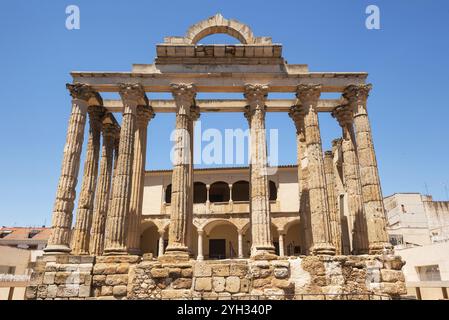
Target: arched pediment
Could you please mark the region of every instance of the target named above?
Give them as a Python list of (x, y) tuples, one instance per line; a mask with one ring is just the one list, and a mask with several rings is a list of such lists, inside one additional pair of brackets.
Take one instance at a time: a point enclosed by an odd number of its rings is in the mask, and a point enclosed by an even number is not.
[(220, 14), (216, 14), (216, 15), (201, 21), (191, 26), (187, 31), (185, 37), (169, 37), (165, 38), (165, 43), (169, 43), (173, 44), (178, 43), (194, 45), (198, 43), (202, 39), (210, 35), (217, 34), (226, 34), (239, 40), (243, 44), (271, 44), (271, 38), (267, 37), (255, 37), (250, 27), (247, 25), (233, 19), (228, 20)]

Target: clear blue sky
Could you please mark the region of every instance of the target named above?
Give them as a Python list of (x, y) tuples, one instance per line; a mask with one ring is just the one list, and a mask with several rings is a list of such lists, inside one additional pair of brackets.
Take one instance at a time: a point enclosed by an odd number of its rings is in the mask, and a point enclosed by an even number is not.
[[(449, 89), (449, 1), (374, 1), (349, 0), (341, 1), (236, 1), (232, 0), (176, 1), (84, 1), (16, 0), (2, 2), (0, 13), (0, 96), (1, 114), (0, 137), (0, 225), (32, 225), (49, 224), (59, 174), (68, 118), (70, 111), (70, 98), (64, 84), (71, 81), (69, 74), (71, 70), (129, 71), (132, 63), (152, 63), (155, 55), (155, 44), (162, 42), (164, 36), (183, 35), (190, 25), (219, 12), (250, 25), (257, 36), (271, 36), (274, 42), (282, 43), (284, 56), (288, 62), (308, 64), (311, 71), (369, 71), (369, 81), (375, 85), (368, 103), (384, 196), (396, 192), (426, 192), (425, 183), (435, 199), (446, 200), (445, 184), (449, 186)], [(174, 124), (174, 115), (158, 115), (149, 125), (147, 169), (169, 168), (170, 132)], [(268, 114), (267, 127), (279, 129), (281, 164), (296, 163), (296, 151), (293, 123), (285, 114)], [(202, 115), (202, 128), (246, 128), (247, 124), (242, 115), (209, 115)], [(336, 121), (329, 116), (320, 116), (324, 149), (329, 148), (331, 140), (341, 134)], [(365, 25), (365, 7), (370, 4), (379, 5), (381, 13), (381, 30), (366, 30)], [(79, 5), (81, 13), (81, 29), (69, 31), (65, 27), (65, 7), (71, 4)], [(222, 36), (213, 36), (204, 41), (221, 42), (228, 39)], [(148, 93), (149, 99), (159, 97)]]

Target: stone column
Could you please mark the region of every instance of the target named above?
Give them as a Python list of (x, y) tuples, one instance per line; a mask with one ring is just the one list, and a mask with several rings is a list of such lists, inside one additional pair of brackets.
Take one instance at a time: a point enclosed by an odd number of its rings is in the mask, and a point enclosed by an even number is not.
[(206, 185), (207, 196), (206, 205), (206, 213), (210, 213), (210, 201), (209, 197), (210, 191), (210, 185), (208, 185), (210, 184)]
[(198, 244), (198, 252), (197, 259), (198, 261), (202, 261), (204, 260), (203, 245), (203, 230), (198, 230), (198, 240), (197, 238)]
[(119, 129), (116, 123), (104, 122), (103, 125), (103, 140), (100, 165), (94, 208), (93, 222), (91, 230), (90, 253), (91, 255), (98, 256), (103, 254), (105, 233), (106, 223), (106, 219), (109, 206), (110, 193), (112, 177), (113, 157), (116, 136)]
[(137, 106), (137, 113), (134, 147), (133, 173), (129, 214), (128, 221), (128, 250), (130, 254), (140, 254), (140, 228), (142, 209), (145, 172), (146, 155), (147, 133), (148, 122), (154, 117), (154, 112), (150, 106)]
[(330, 227), (332, 244), (334, 245), (337, 254), (341, 254), (341, 240), (340, 223), (341, 223), (338, 211), (338, 202), (337, 195), (335, 191), (335, 178), (334, 174), (333, 151), (326, 151), (324, 157), (324, 166), (326, 179), (328, 200), (329, 206), (329, 220)]
[(233, 202), (232, 194), (233, 184), (229, 184), (228, 187), (229, 185), (229, 203), (232, 204)]
[(380, 182), (377, 166), (377, 162), (374, 149), (370, 125), (368, 117), (366, 104), (371, 85), (352, 85), (347, 87), (343, 94), (354, 113), (355, 140), (359, 164), (362, 193), (366, 218), (369, 247), (369, 253), (374, 254), (381, 253), (385, 251), (390, 251), (392, 247), (388, 240), (388, 235), (386, 231), (386, 219)]
[(361, 185), (360, 181), (359, 164), (354, 141), (353, 122), (353, 109), (349, 106), (340, 106), (333, 109), (332, 116), (336, 118), (342, 128), (343, 135), (342, 146), (343, 170), (346, 193), (348, 198), (350, 234), (352, 239), (352, 252), (355, 254), (364, 254), (368, 253), (368, 243), (366, 237), (366, 224)]
[(299, 199), (300, 230), (301, 232), (300, 237), (302, 245), (305, 248), (302, 253), (308, 255), (310, 254), (313, 242), (312, 235), (310, 211), (310, 206), (308, 186), (308, 170), (307, 147), (305, 139), (305, 134), (304, 117), (303, 115), (296, 106), (292, 106), (289, 111), (289, 115), (294, 122), (296, 129), (297, 155), (297, 167)]
[(70, 252), (70, 237), (73, 214), (73, 210), (76, 193), (75, 189), (76, 187), (81, 155), (88, 103), (89, 100), (97, 96), (90, 86), (78, 83), (76, 84), (67, 84), (67, 88), (72, 96), (72, 108), (71, 115), (69, 120), (62, 164), (62, 168), (57, 190), (52, 217), (52, 231), (46, 247), (44, 250), (46, 254), (62, 254)]
[(239, 230), (238, 233), (238, 258), (241, 259), (244, 257), (243, 254), (243, 232)]
[(106, 236), (104, 255), (122, 255), (127, 254), (127, 219), (129, 212), (134, 152), (135, 130), (137, 106), (145, 104), (145, 93), (143, 87), (138, 84), (122, 84), (119, 91), (124, 105), (118, 155), (117, 165), (112, 192), (112, 199), (111, 208), (107, 218), (107, 225), (109, 229)]
[(72, 253), (76, 255), (85, 255), (89, 254), (90, 229), (91, 229), (95, 194), (97, 180), (100, 144), (102, 125), (102, 119), (105, 114), (105, 108), (101, 106), (90, 106), (88, 109), (90, 127), (89, 128), (89, 132), (84, 169), (84, 173), (78, 205), (76, 220), (72, 242)]
[(165, 231), (163, 230), (164, 231), (159, 231), (159, 242), (158, 253), (158, 257), (159, 257), (163, 256), (164, 252), (164, 239)]
[(266, 108), (265, 103), (268, 93), (268, 86), (257, 84), (255, 85), (249, 84), (245, 86), (245, 95), (248, 105), (245, 111), (245, 116), (248, 121), (250, 129), (250, 209), (252, 241), (251, 252), (251, 257), (258, 259), (260, 258), (271, 259), (276, 258), (271, 235), (271, 227), (269, 197), (269, 187), (267, 173), (267, 152), (265, 122), (265, 116)]
[(173, 165), (174, 165), (172, 177), (172, 194), (171, 211), (169, 231), (169, 242), (164, 255), (164, 259), (185, 260), (189, 259), (189, 243), (192, 227), (192, 219), (193, 205), (192, 201), (193, 187), (193, 172), (192, 168), (193, 160), (192, 144), (193, 140), (193, 122), (197, 120), (199, 116), (199, 108), (195, 106), (195, 87), (190, 84), (172, 84), (172, 93), (177, 107), (176, 118), (176, 132)]
[(285, 248), (284, 239), (284, 235), (283, 233), (279, 233), (279, 239), (278, 237), (279, 245), (279, 255), (280, 257), (284, 257), (285, 255)]
[(335, 248), (331, 243), (329, 225), (329, 212), (324, 169), (324, 164), (317, 110), (316, 109), (320, 95), (321, 85), (299, 85), (297, 89), (297, 95), (300, 105), (295, 106), (294, 112), (296, 112), (298, 117), (303, 117), (307, 152), (308, 166), (308, 187), (311, 218), (312, 236), (313, 240), (312, 253), (319, 255), (323, 254), (328, 255), (335, 255)]

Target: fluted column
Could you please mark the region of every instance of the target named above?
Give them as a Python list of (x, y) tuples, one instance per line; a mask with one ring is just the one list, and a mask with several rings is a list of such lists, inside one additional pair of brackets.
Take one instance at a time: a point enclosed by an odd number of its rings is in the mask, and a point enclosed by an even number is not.
[[(108, 225), (112, 220), (107, 218), (109, 216), (112, 214), (112, 199), (114, 182), (117, 174), (117, 168), (119, 149), (121, 128), (119, 127), (118, 126), (118, 130), (114, 140), (113, 164), (112, 177), (109, 198), (108, 208), (106, 217), (106, 224), (104, 240), (108, 238), (109, 234), (109, 230), (113, 229)], [(103, 246), (103, 253), (104, 251), (104, 244)], [(104, 241), (105, 244), (105, 240)]]
[(137, 106), (145, 104), (145, 92), (141, 85), (137, 84), (121, 84), (119, 92), (124, 104), (117, 165), (112, 192), (112, 200), (110, 212), (108, 213), (106, 226), (109, 228), (105, 242), (105, 255), (119, 255), (127, 253), (127, 218), (129, 214), (133, 164), (136, 120)]
[(313, 241), (312, 254), (324, 254), (331, 255), (335, 254), (335, 247), (331, 244), (329, 224), (329, 212), (324, 169), (324, 163), (317, 111), (316, 109), (320, 95), (321, 85), (299, 85), (297, 89), (297, 95), (300, 105), (297, 105), (295, 110), (299, 116), (303, 116), (305, 135), (305, 139), (307, 148), (308, 170), (308, 187), (311, 218), (312, 235)]
[(269, 187), (267, 173), (267, 151), (265, 123), (265, 116), (266, 108), (265, 103), (268, 93), (268, 86), (256, 84), (256, 85), (249, 84), (245, 86), (245, 97), (248, 105), (245, 111), (245, 116), (248, 121), (250, 129), (250, 212), (252, 241), (251, 252), (251, 256), (255, 258), (261, 257), (270, 258), (275, 258), (271, 234), (271, 225), (269, 199)]
[(145, 171), (146, 154), (147, 134), (147, 129), (148, 123), (154, 116), (154, 112), (150, 106), (138, 106), (137, 109), (136, 128), (135, 132), (133, 170), (133, 174), (130, 205), (128, 221), (128, 251), (132, 254), (140, 254), (140, 224), (141, 220)]
[(94, 208), (93, 222), (91, 230), (90, 253), (92, 255), (98, 256), (103, 254), (105, 233), (106, 223), (106, 219), (109, 205), (113, 163), (113, 156), (116, 136), (119, 129), (116, 123), (103, 123), (103, 140), (100, 165)]
[(331, 235), (331, 240), (336, 250), (336, 254), (341, 254), (341, 223), (338, 211), (338, 204), (337, 195), (335, 191), (335, 178), (334, 174), (333, 151), (326, 151), (324, 157), (324, 166), (326, 179), (328, 200), (329, 206), (329, 219)]
[(342, 128), (343, 136), (342, 144), (343, 172), (344, 176), (346, 193), (348, 198), (350, 235), (352, 239), (352, 252), (355, 254), (364, 254), (368, 253), (368, 244), (366, 238), (366, 224), (361, 185), (360, 181), (359, 164), (354, 141), (353, 122), (353, 109), (347, 105), (337, 107), (333, 110), (332, 114), (338, 121)]
[(289, 115), (292, 119), (295, 125), (296, 131), (297, 157), (297, 170), (298, 180), (299, 202), (300, 226), (300, 230), (301, 232), (300, 237), (302, 245), (305, 248), (303, 254), (309, 254), (313, 243), (311, 225), (310, 206), (308, 186), (308, 169), (307, 148), (305, 136), (304, 116), (296, 106), (292, 106), (289, 111)]
[(89, 120), (89, 124), (90, 124), (84, 169), (84, 173), (78, 205), (76, 220), (72, 242), (72, 253), (78, 255), (85, 255), (89, 254), (89, 249), (90, 231), (92, 224), (92, 220), (98, 169), (99, 156), (102, 125), (102, 119), (105, 114), (105, 108), (101, 106), (91, 106), (88, 108)]
[(90, 86), (83, 84), (68, 84), (67, 87), (72, 97), (72, 108), (71, 115), (69, 120), (62, 164), (62, 168), (57, 190), (52, 217), (52, 231), (47, 246), (44, 250), (47, 254), (60, 254), (67, 253), (71, 251), (69, 242), (73, 215), (73, 210), (76, 193), (75, 188), (76, 188), (82, 148), (88, 103), (89, 100), (97, 96)]
[(385, 250), (390, 250), (392, 247), (388, 240), (388, 236), (386, 230), (386, 219), (380, 182), (371, 131), (370, 123), (368, 118), (366, 102), (372, 85), (352, 85), (347, 87), (343, 94), (354, 113), (354, 119), (355, 139), (359, 163), (362, 193), (366, 218), (369, 247), (369, 252), (373, 254), (381, 253)]
[(176, 125), (172, 180), (172, 192), (171, 211), (169, 231), (169, 242), (163, 258), (172, 258), (180, 260), (184, 260), (189, 259), (189, 250), (191, 236), (193, 204), (192, 200), (193, 190), (193, 154), (192, 150), (193, 136), (193, 122), (197, 120), (199, 116), (199, 108), (195, 106), (195, 87), (190, 84), (172, 84), (172, 93), (177, 107), (176, 118)]

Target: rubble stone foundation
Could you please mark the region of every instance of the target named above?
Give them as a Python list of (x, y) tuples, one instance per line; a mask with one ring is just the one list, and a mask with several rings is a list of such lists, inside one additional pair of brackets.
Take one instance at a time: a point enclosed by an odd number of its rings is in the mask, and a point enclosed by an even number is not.
[(59, 256), (45, 256), (39, 260), (26, 294), (26, 299), (51, 300), (74, 300), (85, 299), (96, 300), (123, 299), (142, 300), (167, 299), (196, 300), (236, 300), (259, 299), (292, 300), (313, 299), (361, 299), (396, 298), (407, 293), (401, 268), (405, 263), (397, 256), (385, 255), (335, 256), (306, 256), (265, 260), (240, 259), (236, 260), (182, 261), (160, 261), (152, 258), (128, 255), (120, 256), (101, 256), (97, 257), (61, 255)]

